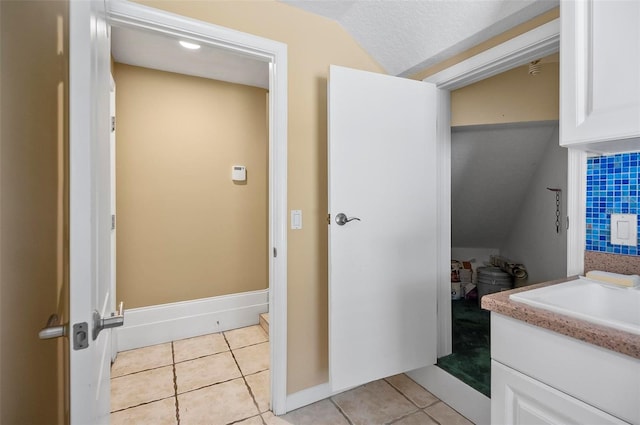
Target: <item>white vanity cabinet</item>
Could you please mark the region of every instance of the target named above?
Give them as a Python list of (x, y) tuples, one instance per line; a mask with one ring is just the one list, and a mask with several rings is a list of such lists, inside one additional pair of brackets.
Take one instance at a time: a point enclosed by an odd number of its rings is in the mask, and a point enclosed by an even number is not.
[(640, 360), (575, 339), (570, 337), (492, 312), (491, 319), (491, 353), (492, 357), (491, 398), (491, 425), (512, 424), (598, 424), (640, 424)]
[(615, 152), (640, 150), (640, 0), (562, 0), (560, 15), (561, 26), (560, 58), (560, 142), (562, 146), (602, 152)]
[(543, 425), (554, 425), (577, 424), (619, 425), (628, 423), (616, 418), (579, 400), (527, 376), (496, 361), (492, 361), (492, 424), (530, 425), (534, 424)]

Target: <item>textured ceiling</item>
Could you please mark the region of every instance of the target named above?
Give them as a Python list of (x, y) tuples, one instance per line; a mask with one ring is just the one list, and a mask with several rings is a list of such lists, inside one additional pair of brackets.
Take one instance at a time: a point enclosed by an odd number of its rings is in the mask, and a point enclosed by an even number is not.
[(452, 177), (452, 247), (501, 248), (524, 200), (531, 180), (549, 143), (558, 143), (558, 139), (552, 140), (558, 122), (543, 123), (525, 123), (514, 125), (493, 125), (453, 128), (451, 145)]
[(559, 0), (360, 0), (356, 1), (338, 0), (280, 0), (291, 5), (336, 21), (391, 75), (408, 76), (461, 52), (559, 5)]

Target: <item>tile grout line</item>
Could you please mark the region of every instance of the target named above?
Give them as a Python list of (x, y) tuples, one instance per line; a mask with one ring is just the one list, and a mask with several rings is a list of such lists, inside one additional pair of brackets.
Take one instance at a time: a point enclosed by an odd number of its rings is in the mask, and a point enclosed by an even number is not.
[(444, 424), (434, 417), (432, 416), (423, 409), (419, 410), (419, 412), (421, 412), (425, 414), (435, 425), (447, 425), (445, 424)]
[(386, 379), (388, 378), (383, 378), (384, 383), (385, 382), (398, 393), (405, 399), (411, 403), (413, 405), (419, 410), (423, 409), (420, 407), (414, 402), (398, 388)]
[(350, 425), (354, 425), (350, 418), (349, 418), (340, 406), (334, 401), (333, 397), (329, 397), (329, 401), (334, 405), (339, 412), (345, 419)]
[(164, 364), (166, 365), (162, 365), (145, 369), (139, 370), (125, 374), (117, 376), (111, 376), (111, 380), (121, 379), (122, 378), (138, 374), (155, 370), (160, 369), (164, 367), (171, 366), (171, 364)]
[[(263, 341), (250, 344), (241, 346), (239, 347), (231, 348), (229, 343), (227, 341), (228, 346), (230, 350), (237, 349), (241, 349), (258, 345), (266, 343), (269, 343), (269, 340), (265, 340), (267, 341)], [(226, 341), (226, 336), (225, 339)]]
[(115, 410), (109, 412), (111, 413), (109, 414), (122, 412), (124, 411), (143, 406), (151, 404), (157, 402), (169, 399), (175, 397), (173, 396), (170, 396), (158, 399), (140, 403), (135, 405), (130, 406)]
[(383, 378), (382, 381), (389, 385), (393, 389), (405, 399), (412, 405), (414, 406), (416, 410), (407, 413), (399, 417), (394, 419), (387, 423), (387, 425), (391, 425), (396, 423), (403, 419), (416, 413), (422, 411), (422, 409), (406, 395), (402, 391), (386, 379), (388, 378)]
[(409, 413), (393, 420), (387, 423), (386, 425), (391, 425), (396, 424), (402, 420), (417, 413), (423, 412), (425, 415), (437, 425), (441, 425), (439, 421), (436, 420), (428, 414), (422, 409), (416, 409), (418, 410)]
[[(402, 396), (411, 403), (417, 408), (417, 410), (406, 415), (400, 418), (395, 419), (395, 420), (389, 423), (392, 424), (406, 417), (419, 411), (421, 411), (424, 413), (437, 424), (440, 425), (440, 423), (427, 412), (424, 410), (442, 401), (436, 397), (436, 401), (428, 405), (423, 408), (419, 406), (405, 395), (400, 389), (395, 386), (385, 378), (382, 379)], [(407, 377), (414, 382), (411, 378)]]
[(177, 361), (174, 360), (174, 364), (180, 364), (188, 362), (195, 360), (203, 359), (207, 357), (210, 357), (219, 355), (227, 353), (227, 352), (231, 350), (226, 350), (224, 351), (206, 354), (200, 356)]
[[(395, 389), (409, 401), (413, 404), (420, 410), (422, 410), (432, 406), (442, 401), (438, 398), (434, 396), (435, 400), (431, 403), (423, 407), (418, 406), (417, 403), (414, 402), (405, 395), (400, 389), (395, 387), (391, 382), (387, 381), (387, 378), (384, 378), (385, 381)], [(431, 393), (419, 384), (415, 383), (422, 388), (427, 392), (431, 394)], [(408, 377), (411, 381), (416, 382), (412, 380), (412, 379)]]
[[(172, 396), (146, 401), (135, 405), (124, 407), (120, 409), (114, 410), (109, 409), (109, 416), (114, 413), (124, 412), (125, 411), (157, 402), (171, 398)], [(117, 376), (110, 376), (110, 384), (115, 380), (127, 377), (141, 373), (155, 370), (170, 366), (172, 364), (166, 364), (164, 365), (158, 366), (132, 372), (131, 372)], [(112, 368), (115, 363), (115, 361), (111, 363), (110, 368)]]
[(439, 399), (438, 401), (426, 407), (423, 411), (436, 422), (440, 425), (442, 423), (426, 411), (427, 408), (434, 406), (439, 403), (443, 404), (445, 406), (450, 409), (458, 416), (468, 422), (472, 425), (474, 425), (474, 423), (468, 418), (456, 410), (451, 406), (445, 402)]
[[(234, 351), (230, 347), (228, 341), (227, 343), (228, 350), (212, 353), (202, 355), (197, 357), (191, 358), (186, 359), (178, 361), (173, 360), (175, 364), (179, 364), (195, 360), (202, 359), (206, 357), (214, 356)], [(240, 347), (237, 347), (236, 350), (244, 349), (249, 347), (253, 347), (262, 344), (270, 342), (268, 341), (261, 342)], [(163, 366), (159, 366), (159, 367), (147, 369), (147, 370), (151, 370), (156, 369)], [(133, 373), (139, 373), (138, 371)], [(226, 342), (226, 337), (225, 340)], [(125, 376), (127, 375), (122, 375)]]
[(260, 414), (253, 416), (247, 418), (239, 419), (235, 421), (231, 422), (225, 425), (233, 425), (241, 423), (249, 419), (252, 419), (257, 417), (261, 419), (263, 424), (264, 425), (266, 425), (265, 421), (262, 419), (262, 415)]
[[(253, 392), (240, 368), (239, 364), (223, 331), (217, 332), (222, 335), (227, 346), (228, 350), (217, 353), (209, 354), (192, 359), (187, 359), (182, 361), (176, 362), (175, 341), (170, 341), (171, 347), (172, 361), (168, 364), (158, 366), (123, 374), (116, 377), (111, 377), (112, 381), (122, 378), (171, 366), (173, 375), (173, 384), (174, 394), (170, 396), (137, 404), (133, 406), (129, 406), (113, 411), (110, 410), (109, 414), (121, 412), (160, 401), (174, 398), (174, 405), (176, 410), (175, 417), (178, 425), (181, 423), (178, 396), (177, 371), (176, 365), (190, 361), (228, 352), (230, 353), (247, 388), (254, 404), (258, 412), (257, 415), (235, 421), (234, 424), (255, 417), (259, 417), (263, 425), (267, 425)], [(186, 391), (183, 394), (196, 391), (222, 383), (231, 381), (240, 378), (236, 377), (225, 381), (212, 384)], [(270, 342), (268, 340), (240, 347), (238, 349), (255, 346)], [(255, 371), (247, 376), (251, 376), (269, 370), (268, 368), (263, 370)]]
[(430, 419), (436, 423), (436, 424), (441, 425), (441, 422), (439, 421), (423, 409), (422, 412), (424, 412)]
[(240, 377), (236, 377), (221, 381), (212, 383), (198, 387), (183, 391), (183, 392), (178, 395), (183, 395), (198, 391), (203, 389), (212, 387), (218, 385), (228, 383), (230, 382), (241, 378), (241, 375)]
[(172, 358), (172, 364), (174, 383), (174, 392), (176, 412), (176, 417), (177, 425), (180, 425), (180, 419), (179, 406), (178, 395), (177, 378), (177, 374), (175, 358), (175, 353), (174, 344), (172, 340), (171, 344)]
[(229, 343), (226, 336), (223, 331), (222, 335), (229, 348), (231, 354), (237, 367), (241, 374), (242, 379), (248, 391), (257, 410), (259, 416), (263, 424), (263, 425), (267, 425), (260, 411), (260, 408), (256, 400), (252, 390), (245, 377), (244, 373), (241, 368)]

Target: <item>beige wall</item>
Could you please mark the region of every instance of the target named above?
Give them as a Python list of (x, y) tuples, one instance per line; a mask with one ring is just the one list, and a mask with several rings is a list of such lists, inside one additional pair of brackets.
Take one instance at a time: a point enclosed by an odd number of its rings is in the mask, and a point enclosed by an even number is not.
[(328, 381), (327, 254), (327, 166), (326, 151), (327, 129), (326, 97), (328, 70), (330, 63), (371, 71), (382, 72), (382, 68), (336, 23), (276, 1), (145, 1), (146, 4), (180, 14), (286, 43), (288, 47), (289, 104), (288, 121), (288, 209), (302, 209), (304, 216), (304, 229), (288, 232), (288, 392), (292, 393)]
[[(158, 71), (116, 63), (114, 69), (116, 86), (117, 136), (117, 295), (131, 308), (264, 289), (268, 287), (268, 130), (265, 89)], [(231, 181), (232, 165), (246, 165), (247, 179), (246, 184), (237, 184)]]
[(451, 92), (452, 126), (474, 125), (555, 120), (559, 120), (559, 62), (543, 62), (540, 74), (533, 76), (528, 74), (528, 66), (522, 66)]
[(67, 214), (66, 200), (67, 88), (68, 3), (64, 1), (32, 2), (0, 1), (0, 91), (0, 336), (0, 424), (46, 424), (65, 423), (65, 345), (63, 339), (40, 341), (37, 336), (50, 314), (58, 312), (65, 321), (68, 295), (66, 258)]

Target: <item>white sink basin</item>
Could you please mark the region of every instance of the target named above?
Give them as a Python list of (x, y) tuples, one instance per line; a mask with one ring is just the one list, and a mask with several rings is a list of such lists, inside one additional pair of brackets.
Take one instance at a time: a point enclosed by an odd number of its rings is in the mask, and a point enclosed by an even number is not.
[(600, 283), (584, 278), (564, 283), (509, 295), (511, 300), (597, 324), (640, 335), (640, 289), (620, 287)]

